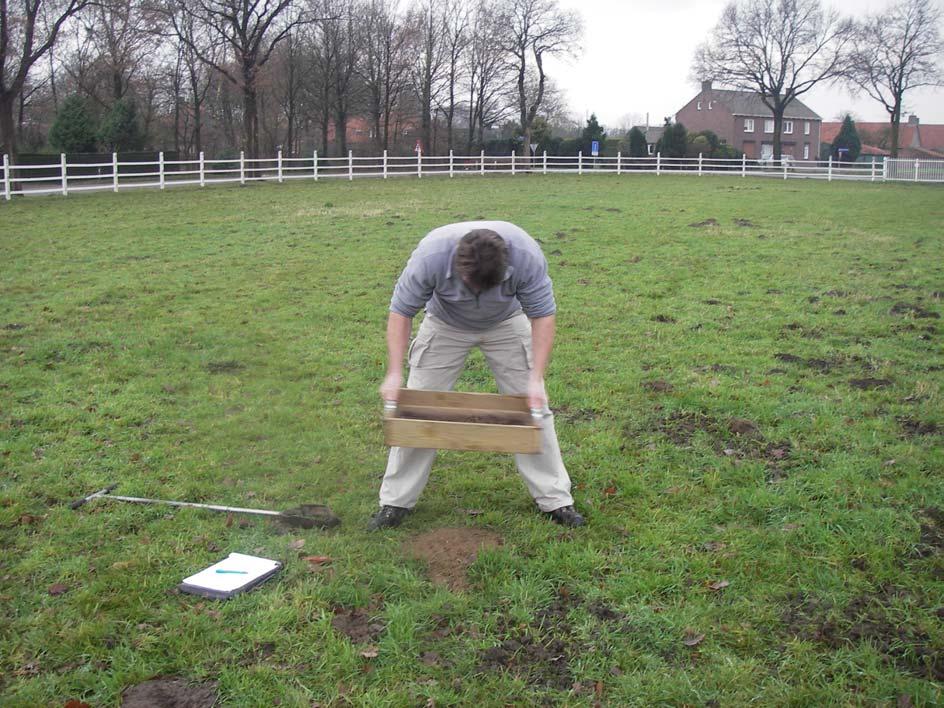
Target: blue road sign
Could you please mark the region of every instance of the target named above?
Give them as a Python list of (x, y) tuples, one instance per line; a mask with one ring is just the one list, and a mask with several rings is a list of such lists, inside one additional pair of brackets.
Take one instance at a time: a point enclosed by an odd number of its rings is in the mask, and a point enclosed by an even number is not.
[(600, 146), (599, 141), (592, 141), (591, 148), (591, 152), (593, 157), (599, 156), (599, 148)]

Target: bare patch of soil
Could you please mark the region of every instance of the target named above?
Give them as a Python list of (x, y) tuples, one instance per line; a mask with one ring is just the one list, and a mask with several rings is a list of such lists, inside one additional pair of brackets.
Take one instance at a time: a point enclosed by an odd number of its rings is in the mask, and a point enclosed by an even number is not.
[(934, 423), (921, 421), (913, 418), (905, 417), (898, 417), (898, 421), (906, 435), (910, 436), (933, 435), (940, 433), (940, 428)]
[(709, 218), (709, 219), (699, 222), (689, 224), (689, 227), (695, 228), (699, 228), (711, 226), (717, 226), (718, 224), (717, 220), (713, 218)]
[(124, 690), (121, 697), (121, 705), (125, 708), (210, 708), (218, 704), (217, 682), (190, 683), (184, 679), (168, 677), (146, 681)]
[(468, 568), (475, 562), (481, 550), (495, 548), (502, 545), (502, 537), (495, 533), (484, 529), (460, 527), (435, 529), (410, 539), (404, 543), (404, 550), (409, 555), (424, 561), (428, 564), (431, 582), (445, 586), (454, 591), (462, 591), (469, 587), (467, 575)]
[(571, 423), (578, 422), (591, 422), (595, 421), (599, 414), (596, 410), (587, 408), (572, 407), (566, 405), (562, 405), (554, 408), (554, 416), (565, 422)]
[(382, 619), (376, 616), (377, 608), (373, 606), (348, 608), (341, 606), (333, 608), (334, 616), (331, 621), (332, 626), (334, 630), (347, 636), (354, 643), (368, 643), (376, 641), (385, 630), (386, 626)]
[(861, 643), (868, 643), (881, 653), (885, 661), (920, 677), (940, 681), (944, 678), (944, 653), (940, 652), (933, 639), (925, 630), (903, 621), (901, 611), (893, 605), (916, 604), (915, 599), (905, 590), (886, 584), (873, 593), (864, 594), (854, 598), (843, 608), (834, 607), (831, 602), (813, 597), (792, 596), (788, 601), (788, 608), (783, 617), (787, 633), (795, 637), (820, 643), (832, 649), (838, 649)]
[(944, 551), (944, 511), (936, 508), (921, 509), (920, 534), (920, 542), (914, 552), (915, 556), (919, 558), (931, 557)]
[(712, 298), (704, 301), (703, 300), (704, 304), (713, 305), (719, 305), (723, 304), (722, 301), (714, 298)]
[(927, 318), (940, 319), (939, 313), (928, 310), (916, 304), (901, 302), (897, 302), (891, 309), (889, 314), (894, 315), (910, 315), (916, 318)]
[(863, 378), (859, 379), (852, 379), (848, 382), (853, 388), (857, 388), (863, 390), (868, 390), (887, 387), (893, 385), (892, 381), (888, 379), (870, 378)]
[(669, 315), (659, 314), (652, 317), (651, 320), (656, 322), (665, 323), (676, 323), (677, 321), (675, 318)]
[(733, 221), (737, 226), (745, 228), (750, 228), (756, 226), (754, 223), (747, 219), (738, 218)]
[(654, 380), (652, 381), (647, 381), (642, 383), (642, 388), (651, 392), (666, 393), (673, 391), (673, 385), (663, 380)]
[[(504, 639), (497, 645), (479, 652), (478, 672), (501, 671), (508, 672), (530, 685), (564, 691), (576, 690), (571, 666), (574, 660), (588, 652), (587, 640), (577, 638), (574, 625), (569, 618), (570, 611), (580, 608), (589, 613), (598, 624), (591, 631), (591, 642), (601, 635), (604, 627), (623, 632), (633, 631), (625, 615), (601, 601), (588, 602), (562, 589), (557, 598), (548, 606), (537, 611), (529, 624), (522, 624), (503, 615), (497, 618), (497, 633)], [(595, 653), (606, 656), (608, 643), (604, 641)]]
[(232, 373), (242, 369), (244, 365), (238, 361), (228, 360), (229, 361), (211, 362), (207, 364), (207, 370), (212, 374), (217, 374)]

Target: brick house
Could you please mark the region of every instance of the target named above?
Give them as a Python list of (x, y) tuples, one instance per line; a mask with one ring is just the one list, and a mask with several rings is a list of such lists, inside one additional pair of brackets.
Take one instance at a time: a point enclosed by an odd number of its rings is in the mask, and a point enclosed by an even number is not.
[[(759, 94), (753, 92), (715, 89), (710, 81), (703, 81), (701, 91), (676, 114), (676, 121), (683, 124), (689, 132), (714, 131), (721, 141), (744, 153), (748, 159), (770, 159), (773, 155), (773, 142), (774, 120), (772, 113), (763, 103)], [(797, 160), (818, 160), (822, 118), (799, 100), (793, 100), (785, 110), (781, 138), (782, 154)]]
[[(913, 114), (908, 117), (907, 122), (902, 122), (899, 127), (899, 158), (944, 159), (944, 124), (920, 124), (919, 118)], [(860, 122), (855, 123), (862, 145), (859, 161), (890, 156), (890, 127), (888, 122)], [(842, 122), (823, 122), (822, 127), (821, 140), (824, 145), (830, 146), (840, 131)]]

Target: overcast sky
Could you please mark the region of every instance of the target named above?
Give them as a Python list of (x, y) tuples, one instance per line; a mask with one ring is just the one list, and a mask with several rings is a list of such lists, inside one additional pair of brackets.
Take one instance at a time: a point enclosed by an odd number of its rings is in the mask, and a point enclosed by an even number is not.
[[(694, 51), (718, 20), (728, 0), (558, 0), (561, 6), (578, 10), (584, 18), (583, 51), (577, 59), (568, 63), (549, 62), (548, 72), (564, 93), (573, 115), (582, 121), (594, 111), (603, 125), (611, 128), (644, 120), (647, 112), (651, 124), (660, 125), (664, 116), (673, 115), (698, 92), (699, 87), (688, 79)], [(827, 121), (836, 120), (840, 113), (850, 111), (856, 119), (864, 121), (886, 121), (888, 117), (882, 105), (865, 97), (855, 98), (844, 87), (815, 87), (800, 99)], [(907, 112), (915, 112), (923, 123), (944, 123), (944, 89), (925, 90), (905, 94)], [(824, 4), (845, 14), (881, 11), (892, 0), (824, 0)]]

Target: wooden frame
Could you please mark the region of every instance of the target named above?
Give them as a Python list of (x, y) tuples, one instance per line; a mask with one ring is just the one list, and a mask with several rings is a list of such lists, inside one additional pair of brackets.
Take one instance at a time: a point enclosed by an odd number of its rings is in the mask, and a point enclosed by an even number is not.
[(525, 396), (401, 389), (396, 409), (387, 409), (384, 422), (386, 445), (415, 448), (468, 450), (532, 454), (539, 453), (541, 448), (541, 427), (532, 416)]

